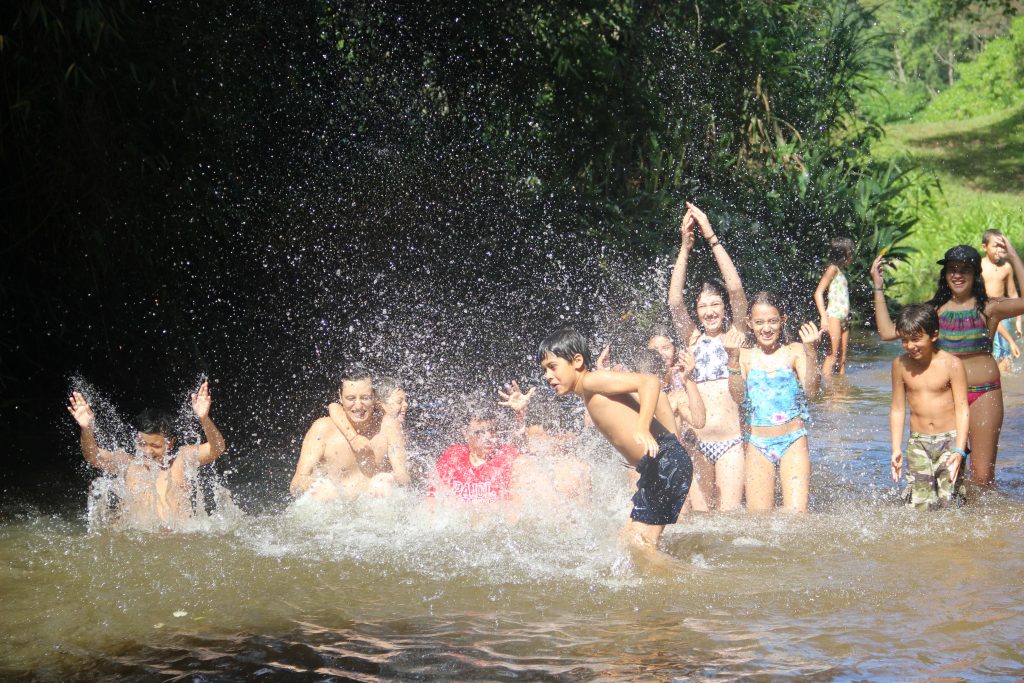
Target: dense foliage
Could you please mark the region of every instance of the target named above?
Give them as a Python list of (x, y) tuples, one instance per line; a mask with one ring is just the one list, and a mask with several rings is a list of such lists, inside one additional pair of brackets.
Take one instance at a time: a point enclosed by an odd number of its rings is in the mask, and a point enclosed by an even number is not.
[[(752, 288), (782, 288), (806, 311), (831, 236), (845, 233), (859, 241), (861, 268), (877, 248), (903, 238), (914, 223), (912, 171), (906, 162), (873, 163), (868, 152), (881, 131), (858, 114), (856, 100), (877, 57), (870, 10), (843, 0), (662, 3), (637, 0), (589, 0), (575, 5), (495, 2), (463, 4), (348, 2), (245, 3), (24, 0), (3, 10), (2, 64), (7, 102), (3, 122), (5, 261), (14, 264), (3, 278), (5, 329), (2, 376), (9, 402), (23, 401), (24, 378), (83, 368), (145, 397), (155, 378), (131, 376), (131, 368), (158, 367), (174, 372), (206, 366), (245, 378), (239, 393), (279, 382), (297, 388), (352, 355), (372, 355), (382, 309), (436, 317), (473, 314), (474, 341), (515, 357), (533, 343), (510, 339), (510, 326), (542, 326), (564, 319), (583, 324), (594, 309), (588, 271), (552, 278), (541, 272), (553, 260), (567, 262), (606, 251), (633, 269), (677, 248), (679, 207), (688, 198), (707, 208)], [(466, 341), (436, 334), (439, 357), (464, 352)]]

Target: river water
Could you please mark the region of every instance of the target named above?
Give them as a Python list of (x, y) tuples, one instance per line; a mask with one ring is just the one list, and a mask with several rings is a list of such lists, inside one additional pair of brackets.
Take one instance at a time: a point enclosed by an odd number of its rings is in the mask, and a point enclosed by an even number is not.
[(835, 388), (813, 407), (811, 512), (805, 516), (698, 515), (667, 530), (663, 547), (681, 566), (665, 573), (638, 569), (613, 541), (629, 510), (621, 466), (602, 448), (586, 448), (595, 476), (593, 508), (566, 515), (532, 509), (513, 527), (498, 516), (429, 511), (418, 496), (362, 501), (328, 509), (294, 505), (281, 514), (244, 514), (228, 506), (191, 532), (153, 533), (89, 527), (82, 506), (61, 515), (8, 515), (0, 527), (0, 678), (34, 680), (376, 680), (387, 679), (470, 680), (1017, 680), (1024, 676), (1024, 450), (1023, 381), (1005, 378), (1007, 413), (998, 466), (999, 491), (978, 497), (966, 509), (925, 513), (900, 508), (888, 475), (888, 362), (899, 349), (858, 335), (853, 344), (848, 386)]

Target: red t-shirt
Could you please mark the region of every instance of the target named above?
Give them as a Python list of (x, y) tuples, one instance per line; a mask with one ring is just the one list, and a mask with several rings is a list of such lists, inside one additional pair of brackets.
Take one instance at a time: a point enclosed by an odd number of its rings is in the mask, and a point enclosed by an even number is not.
[[(475, 468), (470, 461), (470, 453), (467, 444), (449, 446), (436, 463), (436, 469), (439, 481), (455, 496), (466, 501), (491, 501), (508, 498), (511, 481), (512, 467), (518, 453), (515, 449), (508, 445), (499, 446), (491, 458)], [(430, 493), (437, 493), (433, 486)]]

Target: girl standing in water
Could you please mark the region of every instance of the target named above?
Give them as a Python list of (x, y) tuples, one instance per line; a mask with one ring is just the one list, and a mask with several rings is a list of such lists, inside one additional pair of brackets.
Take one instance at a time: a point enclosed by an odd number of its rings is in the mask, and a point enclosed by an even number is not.
[(800, 343), (790, 343), (785, 329), (787, 318), (779, 299), (771, 292), (760, 292), (752, 299), (748, 321), (754, 343), (753, 348), (731, 349), (729, 353), (729, 388), (734, 400), (743, 405), (749, 432), (746, 438), (745, 481), (747, 509), (753, 511), (770, 511), (774, 506), (776, 465), (779, 469), (784, 509), (801, 513), (808, 509), (810, 465), (806, 425), (806, 395), (816, 394), (819, 382), (816, 347), (820, 334), (814, 323), (805, 323), (800, 330)]
[[(1003, 403), (999, 368), (992, 354), (992, 340), (1000, 321), (1024, 314), (1024, 298), (988, 298), (982, 278), (980, 256), (974, 248), (967, 245), (959, 245), (948, 250), (938, 263), (943, 266), (934, 298), (930, 302), (939, 313), (939, 348), (958, 356), (962, 361), (967, 375), (969, 412), (969, 478), (974, 483), (987, 486), (993, 483), (998, 444), (1003, 418)], [(879, 336), (884, 340), (897, 339), (898, 335), (885, 303), (884, 284), (881, 272), (882, 255), (873, 262), (870, 272), (874, 287), (875, 318)], [(1018, 281), (1024, 282), (1024, 264), (1008, 240), (1000, 236), (1005, 244), (1006, 253)]]
[[(679, 337), (690, 349), (696, 362), (692, 375), (706, 408), (706, 422), (703, 428), (696, 430), (700, 451), (713, 466), (714, 482), (708, 489), (717, 489), (717, 503), (720, 510), (735, 510), (742, 504), (744, 481), (744, 458), (738, 406), (730, 399), (727, 367), (728, 355), (727, 348), (739, 346), (746, 331), (747, 304), (739, 275), (725, 248), (717, 238), (706, 215), (690, 202), (681, 224), (681, 246), (670, 281), (668, 302)], [(688, 259), (695, 243), (695, 231), (697, 227), (711, 250), (724, 281), (710, 280), (691, 290), (685, 302), (683, 294)]]
[[(849, 323), (850, 309), (848, 283), (841, 269), (852, 264), (854, 253), (854, 242), (848, 238), (835, 238), (830, 242), (829, 261), (813, 296), (821, 319), (821, 330), (828, 333), (830, 342), (829, 349), (822, 366), (822, 375), (844, 375), (849, 334)], [(828, 293), (828, 302), (826, 308), (825, 299), (826, 289)]]

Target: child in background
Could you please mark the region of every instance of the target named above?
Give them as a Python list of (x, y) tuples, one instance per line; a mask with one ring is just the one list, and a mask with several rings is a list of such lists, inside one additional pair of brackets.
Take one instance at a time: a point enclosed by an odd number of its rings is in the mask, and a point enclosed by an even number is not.
[(938, 349), (939, 318), (935, 308), (928, 304), (916, 304), (905, 307), (897, 317), (896, 328), (906, 352), (892, 362), (892, 398), (890, 416), (890, 428), (892, 443), (891, 474), (897, 484), (903, 471), (902, 440), (906, 408), (909, 404), (911, 433), (907, 446), (907, 505), (919, 509), (943, 507), (963, 500), (963, 465), (969, 422), (966, 373), (962, 361), (954, 355)]
[[(981, 271), (987, 296), (991, 299), (1008, 297), (1013, 298), (1018, 297), (1018, 290), (1011, 265), (1006, 261), (1007, 253), (1005, 245), (1005, 238), (999, 230), (989, 229), (983, 234), (982, 245), (985, 256), (981, 262)], [(1012, 370), (1012, 359), (1020, 357), (1020, 351), (1011, 334), (1011, 318), (1001, 322), (993, 339), (992, 356), (997, 361), (1001, 374)], [(1021, 316), (1017, 316), (1014, 320), (1018, 337), (1022, 334)]]
[(746, 474), (745, 491), (748, 511), (769, 511), (774, 507), (775, 467), (779, 467), (784, 509), (799, 512), (808, 510), (810, 465), (806, 425), (806, 396), (817, 393), (819, 381), (815, 347), (821, 334), (813, 323), (806, 323), (800, 329), (800, 343), (789, 343), (785, 328), (787, 316), (779, 298), (770, 292), (760, 292), (752, 299), (748, 321), (755, 342), (753, 348), (731, 349), (729, 355), (729, 388), (734, 400), (743, 405), (748, 427), (745, 467)]
[[(829, 262), (814, 293), (814, 297), (821, 321), (821, 330), (828, 333), (829, 347), (822, 366), (822, 375), (845, 375), (845, 366), (849, 335), (849, 320), (850, 310), (848, 285), (847, 280), (841, 269), (851, 265), (854, 255), (854, 243), (848, 238), (835, 238), (830, 242), (829, 255)], [(827, 308), (824, 300), (826, 289), (828, 293)]]

